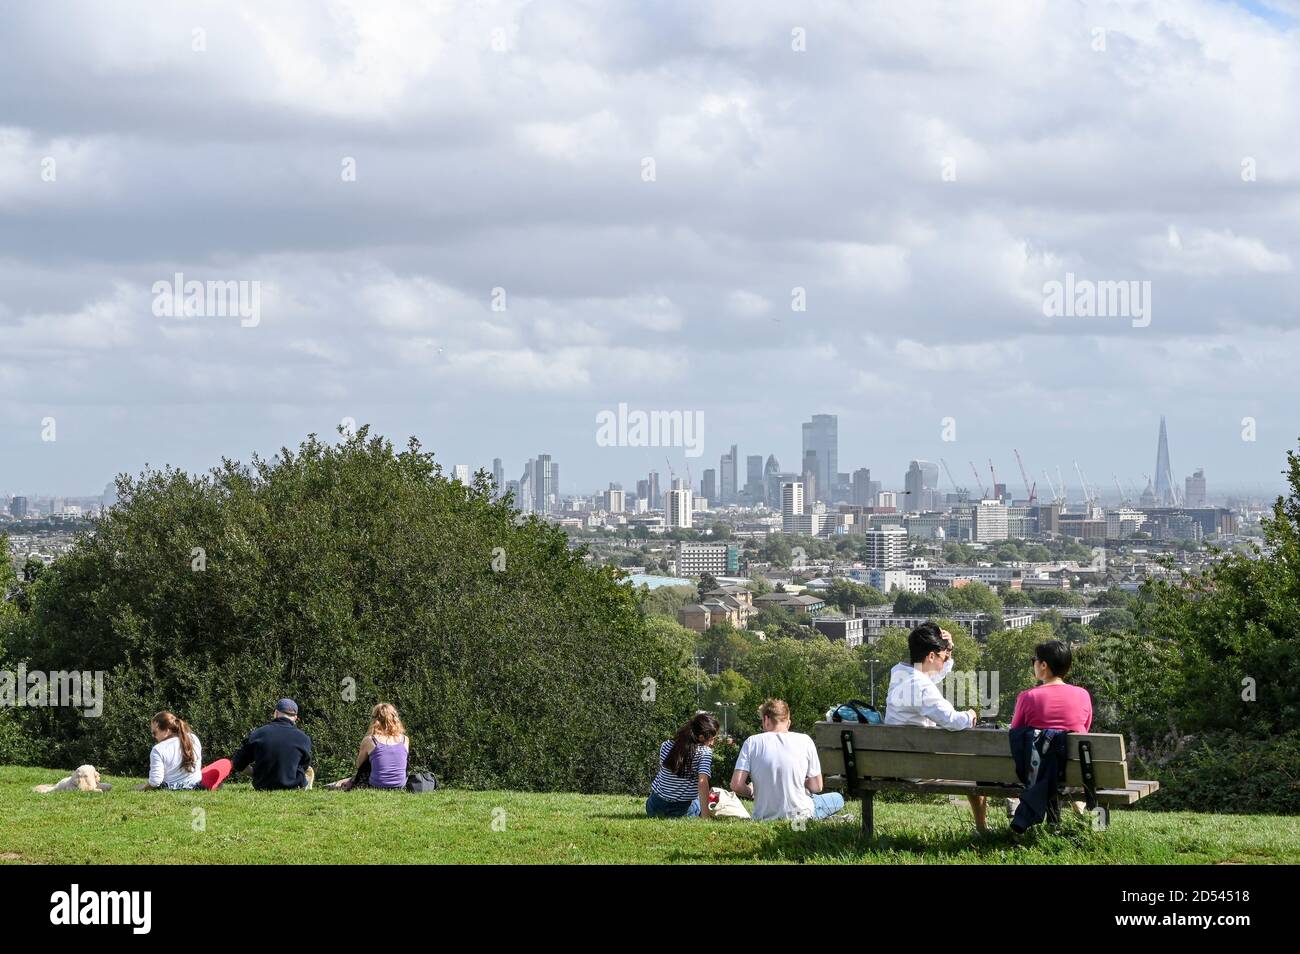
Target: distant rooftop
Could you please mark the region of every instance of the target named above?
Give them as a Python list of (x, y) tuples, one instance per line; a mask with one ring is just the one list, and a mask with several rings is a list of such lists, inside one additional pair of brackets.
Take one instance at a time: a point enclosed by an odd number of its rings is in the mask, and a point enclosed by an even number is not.
[(635, 587), (644, 586), (652, 590), (663, 587), (696, 587), (695, 583), (689, 579), (684, 578), (660, 576), (645, 574), (635, 574), (630, 576), (624, 581)]

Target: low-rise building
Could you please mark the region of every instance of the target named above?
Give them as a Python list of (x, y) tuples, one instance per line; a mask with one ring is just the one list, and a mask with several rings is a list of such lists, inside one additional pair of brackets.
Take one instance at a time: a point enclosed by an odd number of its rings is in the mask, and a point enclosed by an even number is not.
[(866, 637), (865, 620), (861, 617), (819, 617), (812, 620), (813, 627), (831, 639), (843, 640), (850, 647), (860, 646)]
[(815, 613), (826, 608), (826, 600), (815, 596), (804, 594), (796, 594), (773, 592), (755, 597), (753, 602), (756, 610), (771, 608), (780, 608), (792, 613)]
[[(910, 614), (895, 614), (890, 607), (873, 607), (860, 611), (860, 618), (865, 619), (865, 630), (867, 641), (875, 641), (886, 629), (895, 628), (910, 630), (936, 617), (932, 615)], [(960, 612), (943, 615), (959, 624), (978, 640), (983, 641), (993, 630), (994, 621), (991, 614)], [(1016, 609), (1004, 611), (1003, 629), (1023, 629), (1034, 621), (1031, 614)]]
[(676, 548), (676, 573), (682, 576), (698, 576), (706, 572), (714, 576), (723, 575), (733, 575), (739, 573), (739, 557), (740, 549), (737, 545), (728, 543), (703, 543), (679, 541)]

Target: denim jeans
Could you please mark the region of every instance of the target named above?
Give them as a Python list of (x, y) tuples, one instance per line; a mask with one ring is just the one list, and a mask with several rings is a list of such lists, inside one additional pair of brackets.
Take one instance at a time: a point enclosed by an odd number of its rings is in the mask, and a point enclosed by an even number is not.
[(815, 810), (815, 818), (822, 819), (839, 812), (845, 807), (844, 796), (838, 792), (829, 792), (822, 794), (811, 794)]
[(652, 791), (646, 803), (646, 814), (651, 817), (699, 817), (701, 813), (700, 804), (698, 798), (688, 802), (667, 800)]

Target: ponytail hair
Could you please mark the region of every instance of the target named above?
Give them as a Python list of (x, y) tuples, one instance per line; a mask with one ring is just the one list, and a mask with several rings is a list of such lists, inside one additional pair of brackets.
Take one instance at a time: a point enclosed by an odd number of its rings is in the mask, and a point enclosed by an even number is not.
[(193, 773), (197, 768), (192, 731), (189, 725), (169, 711), (156, 713), (152, 720), (153, 724), (161, 730), (177, 737), (181, 750), (181, 766), (184, 771)]
[(709, 742), (717, 735), (719, 728), (718, 719), (706, 712), (698, 712), (691, 721), (682, 726), (673, 738), (671, 746), (664, 760), (664, 766), (671, 774), (688, 779), (695, 760), (696, 750)]

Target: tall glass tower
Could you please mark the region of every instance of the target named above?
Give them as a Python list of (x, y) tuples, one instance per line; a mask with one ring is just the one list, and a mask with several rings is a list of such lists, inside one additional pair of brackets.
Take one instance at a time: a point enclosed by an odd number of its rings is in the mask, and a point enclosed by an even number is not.
[(810, 421), (802, 424), (802, 443), (804, 460), (808, 460), (810, 452), (815, 454), (816, 461), (815, 482), (815, 498), (826, 503), (832, 503), (838, 475), (838, 424), (836, 415), (826, 414), (814, 414)]
[(1172, 474), (1165, 417), (1161, 416), (1160, 420), (1154, 489), (1155, 497), (1158, 504), (1165, 507), (1176, 505), (1178, 501)]

